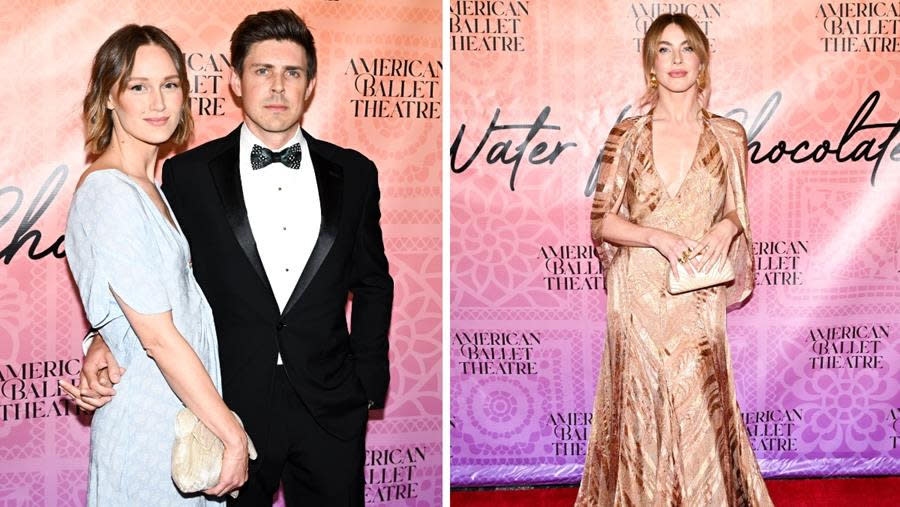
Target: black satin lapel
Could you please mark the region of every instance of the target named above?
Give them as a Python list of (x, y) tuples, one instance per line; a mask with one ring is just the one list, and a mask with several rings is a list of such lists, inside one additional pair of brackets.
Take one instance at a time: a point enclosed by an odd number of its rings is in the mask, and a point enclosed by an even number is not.
[(239, 166), (239, 146), (236, 142), (234, 147), (224, 152), (209, 163), (210, 170), (226, 213), (226, 217), (238, 242), (264, 286), (272, 293), (272, 290), (259, 255), (249, 222), (245, 202), (243, 197)]
[(282, 316), (287, 314), (304, 293), (330, 251), (336, 237), (341, 214), (343, 190), (343, 173), (341, 168), (318, 154), (310, 148), (310, 154), (316, 176), (321, 210), (322, 214), (319, 235), (308, 260), (290, 297), (283, 311)]

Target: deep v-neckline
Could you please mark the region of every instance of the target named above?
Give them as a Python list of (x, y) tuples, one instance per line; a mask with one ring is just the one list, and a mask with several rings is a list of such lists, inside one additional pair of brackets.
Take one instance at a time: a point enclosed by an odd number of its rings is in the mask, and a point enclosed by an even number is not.
[(663, 192), (669, 200), (674, 200), (680, 195), (681, 191), (694, 169), (701, 149), (703, 138), (706, 133), (707, 129), (705, 118), (701, 120), (701, 129), (690, 165), (681, 180), (674, 194), (670, 194), (668, 184), (666, 183), (658, 169), (655, 159), (653, 136), (653, 119), (652, 114), (648, 122), (648, 126), (650, 133), (649, 146), (650, 154), (650, 160), (653, 172), (662, 188)]

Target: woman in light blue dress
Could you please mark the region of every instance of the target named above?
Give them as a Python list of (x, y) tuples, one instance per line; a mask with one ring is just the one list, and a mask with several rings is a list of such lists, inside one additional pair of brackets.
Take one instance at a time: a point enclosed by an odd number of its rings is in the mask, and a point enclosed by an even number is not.
[[(134, 506), (205, 505), (219, 502), (202, 494), (182, 495), (171, 480), (171, 461), (176, 413), (186, 405), (226, 446), (219, 483), (204, 493), (218, 497), (241, 486), (247, 480), (247, 434), (222, 400), (216, 336), (211, 310), (192, 273), (189, 247), (155, 179), (158, 146), (168, 141), (184, 142), (192, 131), (186, 71), (181, 50), (163, 31), (151, 26), (127, 25), (110, 36), (95, 56), (87, 95), (84, 102), (88, 146), (98, 157), (80, 179), (71, 205), (66, 231), (66, 254), (91, 327), (102, 328), (103, 338), (126, 371), (117, 385), (115, 397), (95, 412), (91, 429), (88, 506)], [(86, 393), (70, 385), (66, 387), (81, 406), (92, 408)]]

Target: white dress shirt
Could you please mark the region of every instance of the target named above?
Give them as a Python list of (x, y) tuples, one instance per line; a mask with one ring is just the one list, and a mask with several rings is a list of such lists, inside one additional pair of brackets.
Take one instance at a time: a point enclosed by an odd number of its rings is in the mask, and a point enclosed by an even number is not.
[[(317, 183), (307, 143), (299, 127), (293, 138), (284, 145), (276, 149), (263, 143), (243, 124), (240, 135), (240, 178), (249, 222), (266, 275), (271, 286), (280, 311), (283, 311), (317, 240), (321, 221), (321, 210)], [(302, 155), (300, 169), (292, 169), (277, 161), (257, 170), (252, 169), (250, 156), (254, 143), (276, 152), (284, 149), (296, 143), (301, 143)], [(276, 364), (283, 364), (280, 352)]]

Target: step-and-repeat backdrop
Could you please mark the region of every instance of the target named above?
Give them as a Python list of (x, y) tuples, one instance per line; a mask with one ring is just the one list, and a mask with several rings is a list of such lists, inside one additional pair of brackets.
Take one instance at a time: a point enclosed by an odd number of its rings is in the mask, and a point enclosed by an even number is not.
[(590, 237), (589, 214), (599, 155), (608, 132), (620, 117), (642, 113), (634, 108), (644, 88), (639, 49), (646, 28), (660, 12), (684, 12), (694, 17), (712, 42), (712, 111), (741, 121), (749, 135), (749, 202), (757, 276), (751, 302), (727, 316), (739, 402), (750, 438), (766, 477), (900, 474), (900, 107), (900, 2), (738, 1), (665, 2), (580, 0), (450, 1), (450, 45), (452, 69), (451, 158), (451, 471), (453, 485), (572, 483), (580, 480), (605, 334), (603, 280)]
[(439, 0), (333, 0), (216, 2), (203, 0), (162, 2), (77, 0), (48, 2), (28, 1), (4, 6), (0, 19), (0, 59), (3, 111), (0, 121), (0, 326), (0, 505), (80, 506), (85, 502), (89, 420), (64, 400), (56, 381), (77, 379), (81, 365), (80, 341), (87, 324), (64, 258), (64, 224), (74, 185), (86, 165), (80, 109), (93, 55), (107, 36), (126, 23), (154, 24), (168, 32), (185, 52), (191, 83), (192, 111), (198, 128), (192, 146), (226, 134), (240, 122), (240, 114), (229, 92), (229, 36), (248, 13), (289, 6), (306, 19), (316, 38), (319, 59), (318, 86), (303, 126), (318, 138), (356, 149), (375, 160), (380, 172), (382, 224), (396, 292), (391, 333), (391, 387), (386, 410), (368, 425), (365, 481), (367, 501), (372, 504), (419, 506), (439, 505), (441, 477), (441, 227), (441, 12)]

